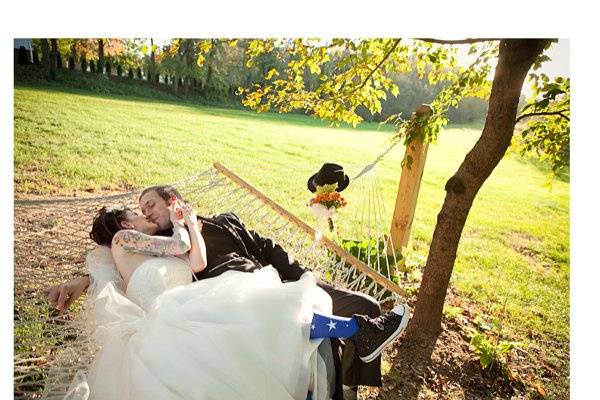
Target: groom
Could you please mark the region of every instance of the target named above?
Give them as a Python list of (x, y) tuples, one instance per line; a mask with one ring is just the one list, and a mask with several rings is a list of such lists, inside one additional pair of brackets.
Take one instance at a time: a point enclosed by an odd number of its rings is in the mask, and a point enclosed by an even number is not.
[[(225, 213), (212, 218), (198, 217), (202, 222), (202, 236), (206, 244), (207, 252), (207, 266), (202, 272), (195, 274), (198, 279), (212, 278), (230, 270), (250, 272), (271, 264), (278, 272), (283, 281), (297, 281), (306, 270), (280, 246), (270, 239), (262, 237), (255, 232), (247, 229), (234, 213)], [(364, 363), (357, 354), (354, 344), (348, 340), (343, 344), (337, 341), (332, 341), (336, 366), (336, 382), (345, 384), (344, 398), (356, 398), (356, 385), (374, 386), (381, 386), (381, 358), (379, 354), (371, 363)], [(139, 205), (144, 215), (151, 221), (157, 224), (161, 231), (157, 235), (171, 236), (172, 225), (169, 214), (169, 200), (172, 195), (182, 199), (181, 195), (171, 186), (155, 186), (144, 189), (139, 198)], [(351, 317), (356, 314), (376, 318), (382, 313), (376, 299), (361, 293), (335, 288), (321, 281), (318, 285), (332, 297), (333, 314), (344, 317)], [(58, 309), (68, 308), (73, 301), (82, 294), (89, 285), (90, 281), (88, 276), (83, 276), (48, 289), (48, 296), (51, 302), (56, 304)]]

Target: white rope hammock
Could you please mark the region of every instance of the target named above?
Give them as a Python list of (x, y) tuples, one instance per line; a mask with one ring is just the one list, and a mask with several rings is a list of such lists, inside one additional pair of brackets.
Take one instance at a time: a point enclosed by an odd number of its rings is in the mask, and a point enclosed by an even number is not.
[[(14, 371), (15, 399), (63, 398), (77, 370), (84, 370), (90, 365), (95, 349), (94, 344), (89, 341), (85, 323), (74, 318), (83, 303), (80, 299), (72, 306), (68, 314), (60, 315), (46, 302), (43, 290), (52, 285), (71, 279), (74, 272), (85, 272), (84, 261), (86, 253), (95, 246), (88, 234), (91, 220), (101, 206), (116, 203), (137, 208), (138, 191), (116, 195), (90, 198), (35, 200), (15, 200), (14, 323)], [(400, 258), (393, 249), (385, 221), (385, 209), (378, 179), (374, 172), (378, 160), (364, 168), (353, 180), (348, 190), (348, 197), (356, 195), (354, 215), (355, 224), (348, 224), (346, 238), (337, 243), (326, 237), (316, 242), (313, 228), (278, 205), (225, 167), (217, 163), (211, 168), (175, 184), (183, 197), (194, 205), (198, 215), (212, 215), (234, 211), (247, 227), (279, 244), (302, 264), (311, 269), (320, 277), (338, 286), (369, 294), (381, 302), (396, 301), (406, 293), (392, 281)]]

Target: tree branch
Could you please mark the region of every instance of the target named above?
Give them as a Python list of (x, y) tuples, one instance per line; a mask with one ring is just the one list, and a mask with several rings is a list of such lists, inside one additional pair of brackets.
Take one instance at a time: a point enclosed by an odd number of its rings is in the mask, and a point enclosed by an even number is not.
[(432, 43), (445, 44), (471, 44), (481, 42), (494, 41), (498, 41), (502, 39), (497, 38), (471, 38), (455, 40), (449, 40), (429, 38), (417, 38), (414, 40), (419, 40)]
[(562, 113), (566, 112), (570, 110), (558, 110), (560, 111), (546, 112), (535, 112), (521, 115), (515, 120), (515, 124), (516, 124), (523, 119), (526, 118), (534, 116), (551, 115), (558, 115), (564, 118), (568, 121), (571, 119)]
[(373, 68), (368, 75), (364, 80), (361, 85), (353, 89), (350, 93), (346, 94), (346, 96), (348, 96), (359, 90), (363, 88), (371, 77), (381, 66), (389, 57), (398, 45), (400, 43), (401, 39), (397, 39), (393, 45), (387, 52), (381, 61)]

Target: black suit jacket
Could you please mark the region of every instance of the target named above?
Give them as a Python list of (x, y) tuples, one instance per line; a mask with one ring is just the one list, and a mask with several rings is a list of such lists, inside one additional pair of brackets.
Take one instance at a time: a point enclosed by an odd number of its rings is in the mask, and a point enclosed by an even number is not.
[[(211, 218), (197, 217), (203, 224), (201, 233), (207, 247), (207, 267), (201, 272), (196, 274), (197, 279), (204, 279), (214, 277), (230, 270), (249, 272), (271, 264), (278, 272), (282, 281), (297, 281), (307, 269), (302, 266), (279, 245), (268, 238), (264, 238), (254, 231), (247, 229), (236, 214), (230, 212), (218, 215)], [(172, 235), (168, 232), (162, 232), (158, 234)]]

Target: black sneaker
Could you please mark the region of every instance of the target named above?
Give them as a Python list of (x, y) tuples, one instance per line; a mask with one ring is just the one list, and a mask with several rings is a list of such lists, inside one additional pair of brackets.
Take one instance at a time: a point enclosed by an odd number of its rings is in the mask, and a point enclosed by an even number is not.
[(357, 353), (363, 362), (368, 363), (374, 360), (382, 351), (389, 344), (403, 332), (408, 324), (411, 314), (410, 308), (405, 304), (399, 304), (395, 308), (389, 312), (376, 318), (371, 318), (361, 315), (354, 315), (358, 322), (359, 326), (359, 330), (353, 337), (349, 338), (355, 344)]

